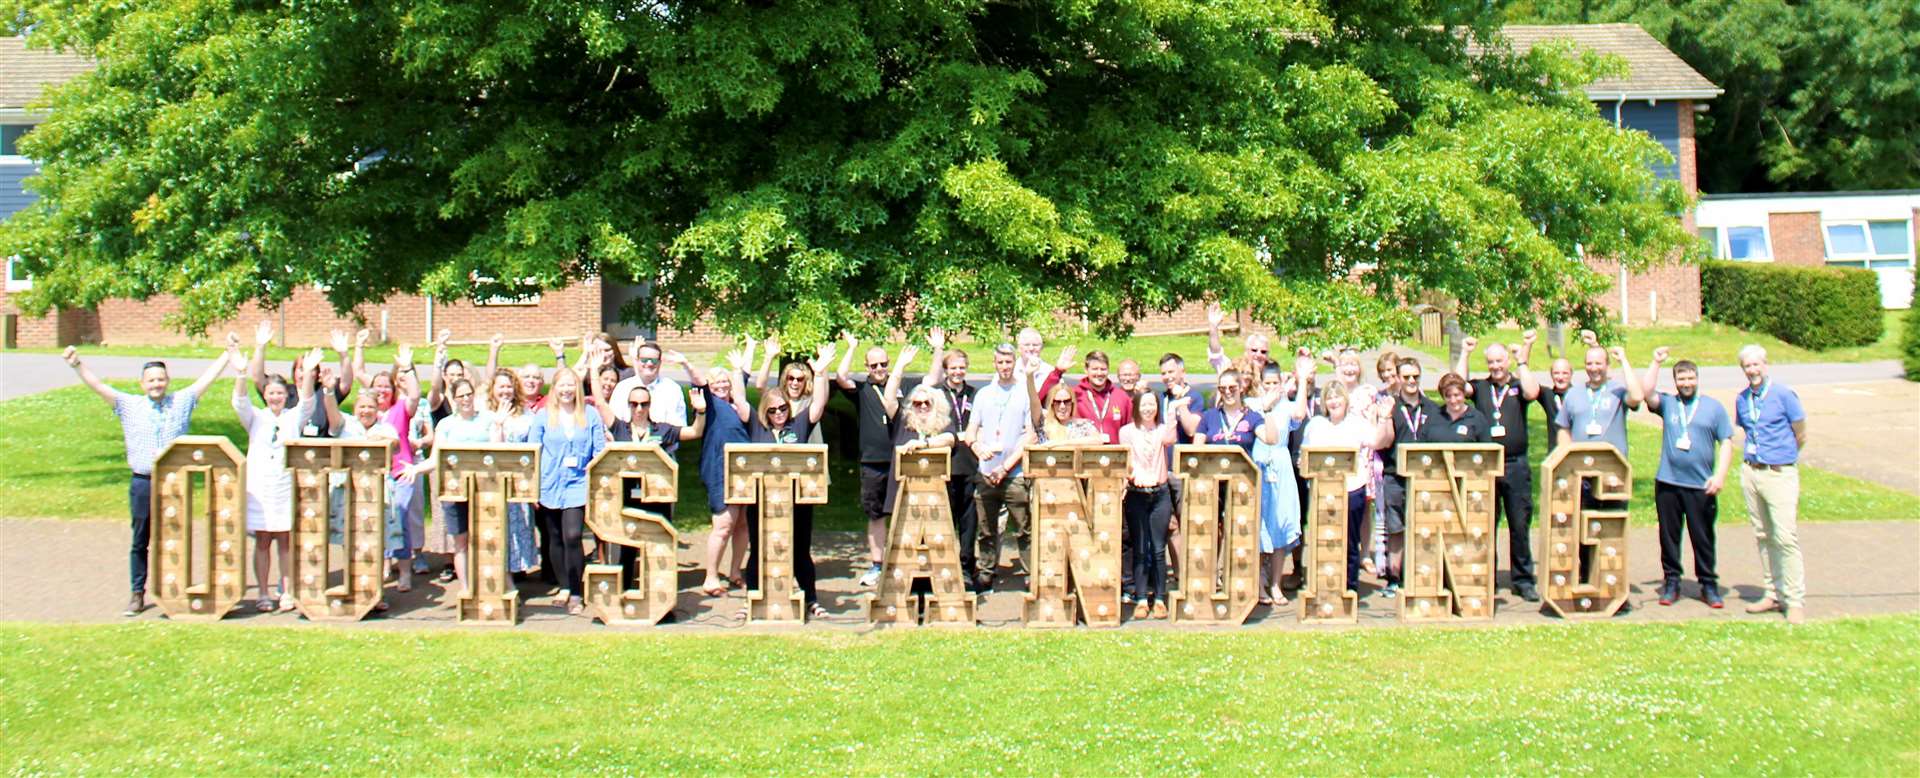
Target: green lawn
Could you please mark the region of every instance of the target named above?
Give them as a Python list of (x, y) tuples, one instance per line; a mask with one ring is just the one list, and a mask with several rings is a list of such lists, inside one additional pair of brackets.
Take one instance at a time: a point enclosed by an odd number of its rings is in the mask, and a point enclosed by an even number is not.
[[(1770, 363), (1845, 363), (1900, 359), (1899, 345), (1904, 326), (1904, 311), (1884, 311), (1885, 331), (1879, 340), (1867, 346), (1839, 348), (1826, 351), (1813, 351), (1790, 344), (1768, 335), (1741, 330), (1731, 326), (1707, 321), (1687, 326), (1655, 326), (1623, 328), (1624, 344), (1637, 370), (1645, 367), (1656, 347), (1665, 346), (1671, 348), (1670, 362), (1688, 358), (1701, 366), (1730, 366), (1738, 364), (1737, 352), (1744, 345), (1757, 342), (1767, 350)], [(1475, 333), (1482, 343), (1520, 341), (1520, 329), (1504, 326), (1492, 333)], [(1551, 360), (1542, 341), (1528, 365), (1544, 371)], [(1470, 360), (1470, 369), (1477, 374), (1485, 374), (1484, 358), (1476, 353)], [(1568, 344), (1578, 347), (1577, 331), (1567, 333)]]
[[(0, 485), (0, 517), (121, 518), (125, 515), (126, 466), (119, 424), (105, 404), (80, 386), (0, 402)], [(1803, 468), (1801, 515), (1804, 521), (1920, 519), (1920, 496), (1815, 468)], [(818, 509), (816, 524), (822, 530), (858, 530), (865, 526), (858, 508), (858, 479), (849, 438), (838, 433), (852, 423), (852, 407), (836, 394), (824, 423), (829, 440), (836, 440), (831, 466), (830, 503)], [(1637, 423), (1629, 428), (1629, 453), (1637, 474), (1633, 518), (1636, 524), (1653, 525), (1652, 478), (1658, 458), (1658, 429)], [(244, 449), (244, 435), (228, 403), (231, 381), (223, 378), (205, 396), (194, 417), (193, 433), (226, 435)], [(706, 528), (705, 491), (697, 476), (697, 445), (681, 450), (681, 500), (676, 525), (686, 529)], [(1736, 468), (1720, 503), (1720, 522), (1742, 524), (1747, 521)], [(1545, 437), (1544, 421), (1536, 410), (1531, 413), (1536, 453)]]
[(0, 626), (0, 723), (8, 772), (491, 774), (608, 772), (682, 774), (790, 773), (1249, 774), (1741, 774), (1911, 775), (1920, 770), (1919, 617), (1907, 615), (1822, 621), (1791, 629), (1777, 621), (1704, 620), (1680, 624), (1560, 624), (1522, 628), (1221, 632), (893, 632), (850, 634), (665, 636), (605, 631), (584, 635), (442, 630), (408, 632), (216, 625)]

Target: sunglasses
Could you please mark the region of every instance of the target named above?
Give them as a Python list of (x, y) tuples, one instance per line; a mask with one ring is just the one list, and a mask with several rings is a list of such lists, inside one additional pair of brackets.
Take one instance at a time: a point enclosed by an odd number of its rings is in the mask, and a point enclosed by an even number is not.
[(661, 362), (659, 358), (652, 358), (642, 357), (637, 360), (637, 363), (643, 365), (657, 365)]
[(785, 406), (771, 406), (767, 411), (769, 415), (777, 413), (780, 414), (789, 414), (789, 408)]
[(879, 362), (873, 362), (867, 363), (867, 367), (870, 369), (886, 368), (890, 362), (886, 361), (881, 361)]
[(645, 400), (638, 401), (630, 401), (630, 404), (635, 407), (644, 407), (650, 405), (650, 402)]
[(1074, 405), (1074, 400), (1068, 399), (1059, 400), (1053, 401), (1053, 405), (1058, 406), (1064, 405), (1069, 406)]
[(806, 376), (802, 374), (794, 374), (786, 376), (786, 380), (792, 382), (803, 382), (806, 380)]
[(920, 408), (926, 408), (931, 406), (931, 403), (927, 401), (915, 401), (911, 403), (911, 407)]
[(1265, 349), (1246, 349), (1249, 353), (1265, 355), (1269, 353), (1269, 350)]

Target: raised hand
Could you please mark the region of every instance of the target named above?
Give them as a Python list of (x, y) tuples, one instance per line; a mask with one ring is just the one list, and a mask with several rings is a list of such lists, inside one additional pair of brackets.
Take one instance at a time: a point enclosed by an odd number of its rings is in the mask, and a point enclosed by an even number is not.
[(1657, 364), (1663, 363), (1668, 359), (1670, 352), (1669, 347), (1661, 346), (1654, 349), (1652, 356), (1653, 361)]
[(71, 367), (78, 367), (80, 360), (76, 347), (70, 345), (65, 348), (62, 355), (63, 360)]
[(780, 344), (776, 336), (770, 336), (764, 343), (764, 354), (769, 358), (777, 357), (782, 353), (780, 349)]
[(894, 366), (895, 373), (903, 373), (906, 369), (915, 359), (919, 352), (916, 346), (910, 345), (905, 345), (900, 353), (899, 360), (899, 364)]
[(687, 401), (690, 408), (696, 413), (704, 413), (708, 407), (705, 398), (705, 393), (701, 391), (693, 391), (688, 393), (688, 397)]
[(1316, 372), (1316, 364), (1312, 356), (1305, 354), (1300, 354), (1295, 357), (1294, 368), (1294, 376), (1303, 383), (1307, 378)]
[(820, 346), (816, 351), (816, 357), (810, 365), (816, 373), (823, 372), (836, 356), (837, 352), (836, 344), (829, 342)]
[(946, 346), (947, 338), (946, 333), (943, 328), (937, 327), (932, 327), (928, 334), (928, 342), (933, 353), (937, 354), (944, 353)]
[(745, 351), (741, 349), (734, 349), (727, 353), (725, 358), (735, 374), (743, 372), (747, 369), (747, 355)]
[(1055, 362), (1055, 367), (1060, 370), (1064, 371), (1071, 367), (1073, 358), (1076, 350), (1073, 345), (1068, 345), (1063, 347)]
[(369, 329), (362, 328), (358, 330), (355, 336), (355, 347), (363, 347), (369, 342), (371, 333)]
[(442, 328), (439, 332), (435, 342), (436, 346), (440, 348), (444, 348), (449, 344), (452, 333), (450, 329)]
[(688, 359), (683, 353), (676, 350), (666, 350), (662, 352), (662, 359), (664, 363), (683, 365), (688, 365)]
[(229, 350), (233, 350), (238, 348), (241, 342), (239, 336), (235, 333), (230, 331), (226, 337), (226, 342)]
[(343, 353), (348, 349), (349, 343), (348, 337), (345, 331), (335, 329), (330, 331), (330, 344), (333, 350), (337, 353)]
[(548, 344), (556, 358), (563, 356), (565, 348), (564, 339), (560, 337), (554, 337), (549, 339)]
[(1590, 329), (1584, 329), (1580, 331), (1580, 338), (1583, 344), (1590, 348), (1594, 347), (1598, 345), (1598, 338), (1594, 331)]
[(1211, 328), (1217, 328), (1221, 326), (1225, 319), (1225, 313), (1217, 301), (1209, 301), (1206, 310), (1206, 316), (1208, 323)]
[(1615, 346), (1607, 351), (1615, 361), (1619, 362), (1623, 366), (1627, 365), (1627, 353), (1623, 346)]
[(496, 333), (490, 338), (489, 345), (490, 353), (496, 353), (500, 351), (504, 344), (504, 335), (501, 333)]
[(1477, 338), (1469, 336), (1462, 340), (1462, 347), (1463, 353), (1470, 352), (1479, 344)]
[(255, 340), (256, 346), (266, 346), (272, 342), (274, 334), (274, 326), (270, 320), (264, 320), (256, 327)]
[(1537, 332), (1533, 329), (1526, 329), (1523, 334), (1522, 342), (1524, 346), (1530, 349), (1537, 339)]
[(413, 363), (413, 350), (411, 346), (404, 344), (397, 345), (395, 363), (404, 366), (411, 366)]

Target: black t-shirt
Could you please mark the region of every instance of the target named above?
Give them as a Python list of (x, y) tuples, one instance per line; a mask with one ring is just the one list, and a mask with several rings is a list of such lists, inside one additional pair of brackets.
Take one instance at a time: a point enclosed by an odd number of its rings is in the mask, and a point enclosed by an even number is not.
[(1482, 443), (1491, 442), (1488, 418), (1469, 404), (1458, 419), (1449, 417), (1443, 406), (1427, 417), (1419, 442), (1426, 443)]
[[(330, 428), (324, 395), (318, 390), (319, 382), (316, 377), (312, 411), (304, 424), (309, 429), (303, 429), (301, 435), (308, 437), (337, 437), (342, 430)], [(335, 380), (335, 400), (343, 415), (351, 415), (351, 407), (347, 402), (347, 394), (343, 389), (350, 390), (351, 386), (344, 381)]]
[(1427, 420), (1443, 414), (1441, 407), (1430, 399), (1423, 396), (1417, 406), (1409, 406), (1403, 397), (1396, 397), (1392, 411), (1393, 419), (1394, 437), (1392, 445), (1380, 452), (1383, 459), (1383, 474), (1397, 475), (1397, 449), (1399, 444), (1428, 442), (1423, 434)]
[(749, 441), (753, 443), (776, 444), (801, 444), (806, 443), (811, 432), (812, 425), (804, 412), (798, 416), (790, 419), (784, 427), (770, 428), (764, 425), (756, 412), (749, 422)]
[[(948, 402), (953, 418), (953, 431), (964, 430), (971, 421), (973, 407), (973, 398), (977, 390), (970, 384), (963, 384), (961, 389), (955, 390), (942, 381), (938, 388)], [(951, 459), (951, 473), (957, 476), (969, 476), (975, 474), (978, 468), (977, 459), (970, 446), (958, 445), (956, 441)]]
[[(934, 435), (923, 436), (906, 424), (903, 417), (901, 422), (897, 424), (892, 442), (893, 447), (897, 447), (913, 440), (929, 438)], [(946, 434), (957, 434), (958, 430), (952, 419), (948, 419), (947, 426), (933, 435)], [(955, 444), (954, 449), (965, 448)]]
[(1549, 438), (1547, 445), (1550, 449), (1553, 445), (1554, 436), (1553, 432), (1554, 428), (1553, 424), (1558, 414), (1559, 409), (1563, 402), (1564, 395), (1555, 391), (1550, 387), (1544, 387), (1538, 396), (1538, 401), (1544, 411), (1548, 426)]
[(1504, 436), (1490, 437), (1490, 441), (1502, 443), (1509, 460), (1526, 455), (1528, 448), (1528, 422), (1527, 415), (1528, 403), (1524, 398), (1521, 383), (1517, 378), (1510, 378), (1503, 389), (1488, 379), (1475, 379), (1470, 382), (1473, 388), (1472, 405), (1485, 418), (1491, 435), (1491, 429), (1494, 424), (1496, 394), (1501, 396), (1498, 408), (1498, 425), (1503, 427)]
[(640, 436), (636, 438), (634, 427), (627, 421), (615, 419), (609, 430), (614, 442), (627, 442), (640, 443), (655, 442), (670, 456), (675, 456), (681, 441), (681, 427), (662, 423), (653, 423), (642, 429), (646, 431)]
[(891, 463), (893, 455), (893, 434), (895, 418), (887, 413), (883, 406), (881, 394), (885, 385), (875, 386), (864, 380), (854, 380), (852, 390), (841, 389), (842, 393), (850, 395), (856, 409), (860, 458), (861, 463), (886, 465)]

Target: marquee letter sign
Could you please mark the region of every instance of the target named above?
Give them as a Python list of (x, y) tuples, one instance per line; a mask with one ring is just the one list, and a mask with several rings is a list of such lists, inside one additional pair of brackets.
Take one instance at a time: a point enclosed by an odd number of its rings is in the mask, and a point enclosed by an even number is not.
[[(906, 452), (896, 450), (892, 473), (900, 482), (891, 520), (878, 595), (869, 603), (869, 622), (902, 625), (927, 624), (971, 627), (975, 625), (974, 597), (964, 589), (953, 519), (945, 485), (950, 465), (950, 451), (947, 447)], [(932, 592), (923, 597), (912, 592), (916, 581), (926, 579)]]
[(1302, 516), (1311, 516), (1307, 521), (1305, 588), (1298, 597), (1301, 621), (1311, 623), (1353, 623), (1357, 621), (1357, 594), (1347, 587), (1346, 575), (1347, 553), (1347, 498), (1346, 479), (1359, 465), (1359, 451), (1353, 448), (1303, 447), (1300, 454), (1300, 477), (1310, 481), (1310, 498)]
[(1406, 547), (1403, 569), (1407, 584), (1398, 601), (1401, 621), (1491, 620), (1494, 614), (1495, 480), (1504, 473), (1504, 448), (1499, 444), (1408, 444), (1398, 447), (1398, 470), (1406, 479)]
[(539, 499), (539, 445), (527, 443), (487, 443), (483, 444), (444, 444), (437, 447), (441, 502), (466, 502), (469, 508), (467, 540), (467, 566), (470, 583), (459, 600), (457, 612), (459, 623), (490, 626), (513, 626), (517, 621), (518, 590), (512, 586), (507, 559), (507, 511), (509, 502), (534, 503)]
[[(1546, 602), (1556, 614), (1569, 619), (1610, 617), (1624, 605), (1628, 597), (1626, 532), (1628, 513), (1624, 506), (1632, 491), (1632, 471), (1629, 462), (1614, 448), (1606, 443), (1574, 443), (1556, 448), (1542, 465), (1540, 505), (1551, 518), (1535, 555), (1545, 561)], [(1593, 499), (1622, 503), (1619, 509), (1587, 509), (1582, 506), (1582, 483), (1591, 478)]]
[[(1175, 473), (1184, 480), (1182, 514), (1185, 530), (1185, 557), (1180, 562), (1179, 590), (1173, 591), (1171, 617), (1174, 623), (1186, 622), (1224, 624), (1241, 624), (1255, 607), (1258, 570), (1259, 469), (1239, 446), (1183, 445), (1175, 447)], [(1216, 585), (1215, 573), (1224, 565), (1225, 592)]]
[(588, 468), (589, 495), (584, 522), (599, 544), (637, 548), (632, 575), (633, 589), (625, 589), (621, 581), (623, 570), (620, 564), (588, 564), (584, 570), (585, 605), (591, 617), (611, 626), (656, 624), (673, 611), (677, 597), (677, 533), (666, 515), (626, 505), (626, 497), (635, 497), (639, 502), (673, 504), (677, 499), (678, 463), (656, 444), (612, 443), (592, 460)]
[[(294, 482), (292, 497), (294, 544), (291, 574), (295, 601), (302, 614), (311, 621), (354, 621), (364, 618), (380, 602), (383, 577), (384, 518), (386, 510), (385, 480), (390, 460), (389, 441), (294, 440), (286, 442), (286, 463)], [(342, 489), (344, 499), (338, 532), (340, 553), (335, 552), (331, 494), (333, 488)], [(336, 562), (340, 569), (341, 584), (331, 585)]]
[(185, 436), (176, 439), (156, 458), (152, 476), (150, 564), (156, 601), (167, 618), (218, 621), (242, 599), (245, 585), (243, 572), (245, 499), (244, 459), (224, 436)]
[(725, 481), (727, 485), (726, 504), (758, 505), (758, 552), (761, 558), (756, 563), (758, 581), (749, 582), (754, 588), (748, 593), (750, 622), (801, 624), (806, 620), (804, 593), (800, 590), (794, 571), (793, 540), (795, 504), (825, 504), (828, 491), (827, 444), (731, 444), (726, 447)]
[(1031, 490), (1035, 526), (1032, 547), (1036, 559), (1026, 563), (1030, 573), (1030, 591), (1024, 596), (1023, 623), (1030, 627), (1073, 627), (1076, 609), (1090, 626), (1117, 627), (1121, 622), (1119, 565), (1123, 502), (1128, 471), (1128, 448), (1105, 445), (1065, 449), (1042, 449), (1026, 452), (1024, 471), (1033, 480)]

